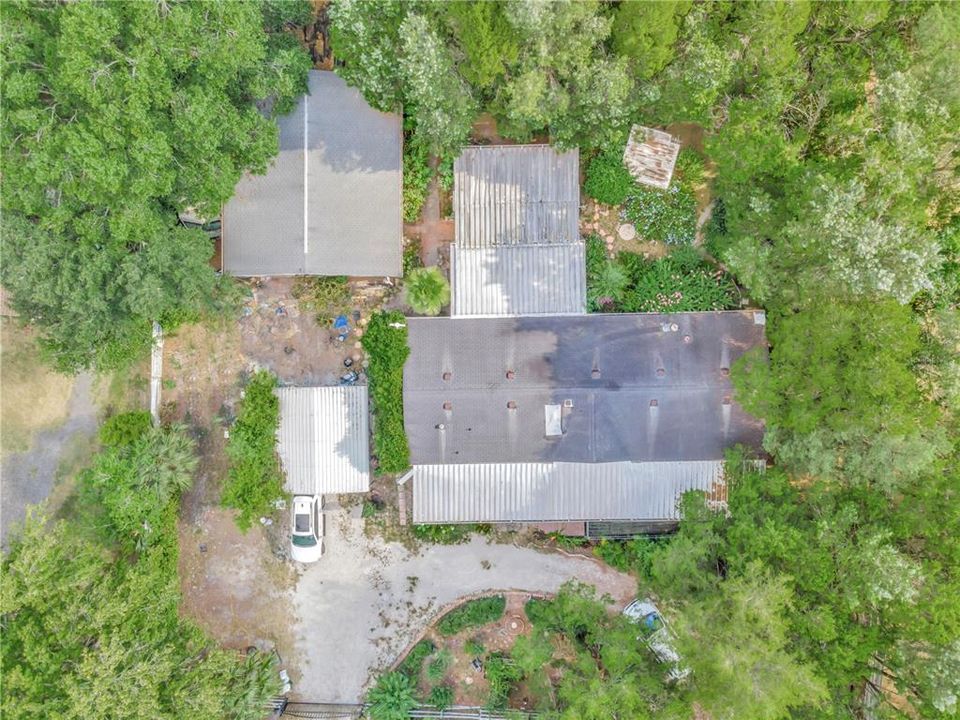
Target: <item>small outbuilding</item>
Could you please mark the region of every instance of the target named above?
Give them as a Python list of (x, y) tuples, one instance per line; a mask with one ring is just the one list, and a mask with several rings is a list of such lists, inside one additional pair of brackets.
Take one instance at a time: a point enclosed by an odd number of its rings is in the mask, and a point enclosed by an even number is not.
[(280, 405), (280, 422), (277, 435), (278, 451), (286, 478), (286, 490), (295, 495), (318, 495), (368, 492), (370, 480), (369, 453), (368, 397), (366, 386), (326, 386), (322, 387), (283, 387), (276, 390)]
[(401, 276), (402, 268), (402, 125), (400, 115), (373, 110), (357, 91), (332, 72), (310, 71), (309, 94), (302, 98), (294, 111), (278, 119), (280, 151), (264, 175), (244, 175), (223, 211), (222, 238), (223, 271), (239, 276), (294, 275)]
[(624, 165), (638, 183), (665, 190), (669, 187), (681, 146), (678, 140), (665, 131), (638, 125), (633, 125), (623, 156)]

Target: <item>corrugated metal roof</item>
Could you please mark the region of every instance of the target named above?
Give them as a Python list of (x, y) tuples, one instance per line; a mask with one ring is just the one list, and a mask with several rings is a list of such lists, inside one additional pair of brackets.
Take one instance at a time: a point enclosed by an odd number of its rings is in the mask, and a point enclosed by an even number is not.
[(679, 520), (677, 504), (683, 492), (698, 489), (715, 496), (715, 486), (723, 484), (723, 460), (682, 462), (550, 463), (505, 463), (416, 466), (413, 483), (413, 515), (415, 523), (500, 522), (562, 522), (580, 520)]
[(491, 146), (465, 148), (454, 164), (454, 207), (456, 242), (460, 248), (476, 248), (506, 245), (528, 245), (579, 242), (579, 157), (577, 149), (560, 154), (547, 145)]
[(369, 490), (369, 456), (368, 399), (366, 386), (332, 386), (328, 387), (283, 387), (276, 390), (280, 405), (280, 424), (278, 430), (278, 451), (286, 476), (286, 489), (293, 494), (331, 494), (365, 492)]
[(585, 250), (582, 241), (568, 244), (542, 245), (518, 245), (478, 248), (452, 246), (453, 299), (452, 316), (488, 316), (558, 314), (583, 314), (586, 310)]
[[(728, 370), (737, 358), (753, 347), (765, 348), (764, 326), (756, 323), (753, 311), (661, 314), (602, 314), (500, 318), (408, 318), (408, 341), (411, 352), (404, 369), (404, 418), (413, 464), (511, 462), (517, 463), (721, 460), (727, 447), (740, 443), (758, 448), (763, 434), (762, 422), (743, 411), (735, 400)], [(544, 405), (561, 405), (562, 436), (547, 438), (544, 431)]]
[(379, 112), (367, 105), (358, 91), (331, 72), (310, 71), (308, 93), (293, 112), (278, 119), (281, 151), (263, 176), (245, 175), (224, 209), (223, 234), (224, 270), (237, 276), (309, 274), (313, 275), (400, 276), (402, 261), (402, 133), (400, 116)]

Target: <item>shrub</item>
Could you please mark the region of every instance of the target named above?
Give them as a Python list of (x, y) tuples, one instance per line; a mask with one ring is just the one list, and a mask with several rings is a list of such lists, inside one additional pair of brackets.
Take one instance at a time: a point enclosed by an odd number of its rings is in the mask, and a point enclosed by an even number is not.
[(381, 676), (368, 695), (369, 713), (371, 720), (407, 720), (409, 713), (417, 704), (413, 685), (407, 676), (398, 672), (392, 672)]
[(439, 314), (443, 306), (450, 301), (450, 285), (438, 267), (429, 267), (427, 268), (418, 268), (411, 271), (405, 280), (406, 301), (414, 311), (420, 314), (434, 316)]
[(418, 524), (413, 527), (414, 536), (420, 540), (440, 544), (458, 544), (466, 541), (474, 530), (474, 526), (469, 524)]
[(303, 309), (316, 314), (318, 320), (323, 320), (343, 313), (350, 307), (351, 297), (347, 276), (324, 276), (322, 277), (302, 277), (297, 279), (291, 294), (296, 298)]
[(485, 676), (489, 683), (489, 693), (488, 706), (494, 709), (500, 709), (505, 708), (514, 685), (522, 679), (523, 675), (520, 669), (507, 654), (497, 653), (488, 657), (485, 667)]
[(239, 510), (236, 520), (238, 527), (246, 532), (256, 517), (274, 512), (273, 503), (284, 495), (282, 474), (276, 454), (275, 441), (279, 418), (279, 402), (274, 392), (276, 378), (268, 371), (260, 371), (252, 376), (245, 389), (245, 395), (240, 405), (237, 419), (231, 430), (227, 450), (230, 463), (228, 478), (222, 492), (222, 505)]
[(710, 217), (704, 228), (705, 241), (704, 245), (707, 251), (715, 258), (722, 261), (726, 250), (730, 246), (732, 239), (728, 233), (726, 207), (722, 198), (716, 198)]
[(454, 689), (447, 685), (439, 685), (432, 689), (427, 699), (428, 704), (434, 706), (437, 710), (442, 711), (446, 709), (452, 705), (454, 700)]
[(464, 643), (464, 652), (471, 657), (481, 657), (485, 652), (485, 648), (482, 643), (481, 644), (477, 638), (471, 638)]
[(150, 413), (146, 411), (135, 411), (118, 414), (106, 420), (99, 430), (99, 439), (104, 446), (113, 448), (127, 446), (132, 444), (150, 430), (152, 426), (152, 421)]
[(685, 183), (673, 182), (666, 191), (638, 186), (632, 192), (626, 203), (625, 214), (627, 219), (636, 226), (638, 234), (645, 240), (660, 241), (673, 245), (690, 244), (695, 239), (696, 229), (696, 205), (694, 196)]
[(437, 683), (441, 681), (445, 675), (452, 662), (452, 657), (449, 650), (443, 649), (437, 653), (433, 660), (429, 664), (427, 668), (427, 679), (432, 683)]
[(688, 147), (681, 150), (678, 157), (675, 169), (675, 174), (679, 176), (678, 180), (689, 188), (694, 188), (704, 183), (706, 179), (706, 165), (704, 157), (696, 151)]
[(377, 313), (372, 317), (362, 338), (362, 344), (368, 358), (368, 373), (371, 399), (374, 417), (373, 430), (374, 446), (379, 462), (376, 473), (402, 473), (409, 468), (409, 448), (403, 421), (403, 366), (408, 355), (406, 319), (399, 311)]
[(623, 300), (629, 280), (626, 270), (616, 262), (608, 260), (587, 276), (587, 296), (589, 309), (593, 311), (610, 309)]
[(423, 267), (423, 265), (420, 253), (421, 249), (421, 241), (417, 238), (405, 238), (402, 259), (402, 268), (403, 276), (407, 277), (412, 270)]
[(411, 650), (401, 664), (397, 667), (397, 672), (404, 674), (411, 679), (411, 682), (415, 684), (420, 675), (423, 665), (425, 659), (436, 651), (435, 645), (430, 640), (420, 640)]
[(500, 619), (504, 613), (506, 601), (504, 596), (499, 595), (490, 597), (471, 600), (450, 611), (437, 623), (437, 629), (440, 634), (446, 636), (452, 636), (468, 628), (482, 626)]
[(428, 193), (432, 172), (429, 166), (429, 151), (425, 144), (419, 142), (414, 138), (408, 138), (404, 144), (403, 157), (403, 218), (405, 222), (412, 223), (417, 222)]
[(611, 540), (604, 538), (594, 547), (594, 554), (608, 564), (617, 569), (623, 571), (635, 570), (642, 578), (649, 578), (654, 553), (661, 544), (658, 540), (642, 537), (636, 537), (630, 540), (624, 541)]
[(623, 163), (623, 153), (622, 149), (604, 151), (596, 155), (590, 162), (587, 168), (584, 186), (584, 191), (587, 195), (604, 204), (615, 205), (623, 204), (636, 186), (634, 179), (627, 170)]

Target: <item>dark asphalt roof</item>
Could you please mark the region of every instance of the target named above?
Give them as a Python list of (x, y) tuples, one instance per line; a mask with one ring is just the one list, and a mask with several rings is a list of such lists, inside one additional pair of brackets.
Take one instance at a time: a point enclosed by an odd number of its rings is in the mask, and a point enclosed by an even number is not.
[(223, 238), (224, 270), (238, 276), (312, 274), (316, 275), (397, 276), (401, 274), (401, 239), (402, 132), (400, 116), (373, 110), (359, 93), (332, 72), (310, 71), (309, 91), (292, 113), (279, 118), (280, 153), (263, 176), (245, 175), (224, 209)]
[[(732, 401), (732, 386), (726, 369), (749, 348), (766, 346), (762, 313), (746, 312), (627, 314), (499, 318), (411, 318), (408, 322), (411, 354), (404, 371), (405, 422), (414, 464), (459, 463), (669, 461), (722, 459), (724, 449), (738, 443), (759, 447), (763, 425)], [(563, 435), (549, 438), (545, 433), (545, 405), (561, 405)]]

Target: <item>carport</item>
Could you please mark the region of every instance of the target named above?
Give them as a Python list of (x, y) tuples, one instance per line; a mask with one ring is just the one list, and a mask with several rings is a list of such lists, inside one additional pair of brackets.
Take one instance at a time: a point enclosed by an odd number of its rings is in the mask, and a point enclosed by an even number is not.
[(276, 390), (280, 405), (280, 422), (277, 435), (279, 456), (286, 476), (285, 485), (287, 491), (295, 495), (318, 495), (368, 492), (369, 486), (368, 394), (366, 386), (329, 386), (325, 387), (283, 387)]

